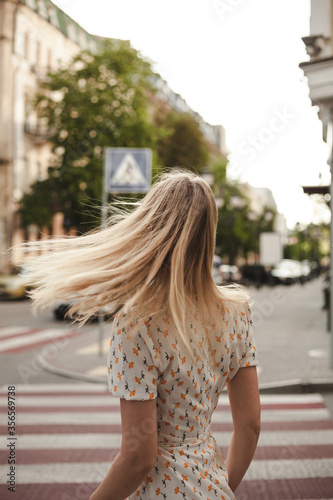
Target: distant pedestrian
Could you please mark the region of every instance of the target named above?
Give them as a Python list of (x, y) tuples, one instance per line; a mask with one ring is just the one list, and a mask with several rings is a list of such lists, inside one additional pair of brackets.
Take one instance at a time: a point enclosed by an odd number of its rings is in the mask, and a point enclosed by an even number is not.
[[(257, 361), (247, 292), (242, 287), (219, 287), (214, 284), (212, 271), (217, 221), (217, 211), (214, 196), (208, 184), (201, 177), (185, 172), (171, 172), (160, 179), (133, 211), (113, 216), (107, 228), (84, 236), (60, 240), (54, 243), (53, 251), (32, 262), (28, 268), (35, 284), (31, 294), (36, 306), (46, 306), (58, 299), (76, 298), (72, 310), (83, 322), (106, 306), (114, 311), (108, 360), (108, 382), (111, 393), (120, 399), (122, 426), (121, 448), (105, 477), (89, 500), (149, 500), (156, 499), (212, 500), (218, 499), (231, 500), (251, 461), (257, 444), (260, 425), (260, 404), (256, 369)], [(211, 431), (211, 419), (221, 392), (226, 386), (228, 390), (234, 430), (225, 461)]]

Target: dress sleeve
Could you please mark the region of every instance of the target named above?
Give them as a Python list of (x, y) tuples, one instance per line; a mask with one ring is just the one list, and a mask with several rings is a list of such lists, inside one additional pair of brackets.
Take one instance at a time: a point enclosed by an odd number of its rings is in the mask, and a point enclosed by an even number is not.
[(109, 390), (114, 396), (128, 400), (138, 400), (142, 401), (157, 398), (158, 369), (155, 367), (154, 360), (155, 356), (153, 343), (147, 328), (143, 322), (139, 321), (125, 326), (124, 316), (121, 312), (114, 320), (112, 326), (110, 345), (107, 360), (108, 375), (107, 376)]
[(253, 330), (253, 325), (252, 312), (250, 307), (247, 302), (245, 309), (245, 311), (241, 313), (243, 319), (242, 326), (242, 342), (240, 343), (241, 351), (239, 355), (239, 363), (240, 367), (253, 366), (258, 365), (257, 350)]

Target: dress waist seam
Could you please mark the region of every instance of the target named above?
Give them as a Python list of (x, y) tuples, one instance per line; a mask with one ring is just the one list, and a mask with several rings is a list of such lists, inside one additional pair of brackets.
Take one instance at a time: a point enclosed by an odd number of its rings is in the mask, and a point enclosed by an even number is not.
[[(211, 429), (209, 425), (209, 428), (202, 435), (197, 438), (190, 438), (179, 441), (158, 441), (157, 446), (163, 448), (175, 448), (190, 445), (197, 445), (202, 443), (208, 439), (211, 435)], [(165, 439), (170, 439), (170, 435), (161, 433), (158, 437), (165, 436)]]

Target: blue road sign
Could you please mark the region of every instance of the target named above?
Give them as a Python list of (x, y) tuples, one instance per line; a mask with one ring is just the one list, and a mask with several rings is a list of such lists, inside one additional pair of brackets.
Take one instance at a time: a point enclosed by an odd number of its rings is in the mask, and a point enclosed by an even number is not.
[(146, 192), (150, 189), (151, 177), (152, 155), (151, 149), (146, 148), (106, 148), (105, 155), (105, 171), (104, 188), (106, 192), (113, 193), (139, 193)]

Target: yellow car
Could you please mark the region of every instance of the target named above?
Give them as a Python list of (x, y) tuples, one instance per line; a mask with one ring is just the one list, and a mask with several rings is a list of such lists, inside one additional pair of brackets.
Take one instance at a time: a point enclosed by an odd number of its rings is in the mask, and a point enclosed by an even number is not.
[(28, 283), (26, 277), (15, 274), (11, 275), (10, 274), (6, 275), (0, 275), (0, 299), (22, 299), (26, 297), (27, 287)]

